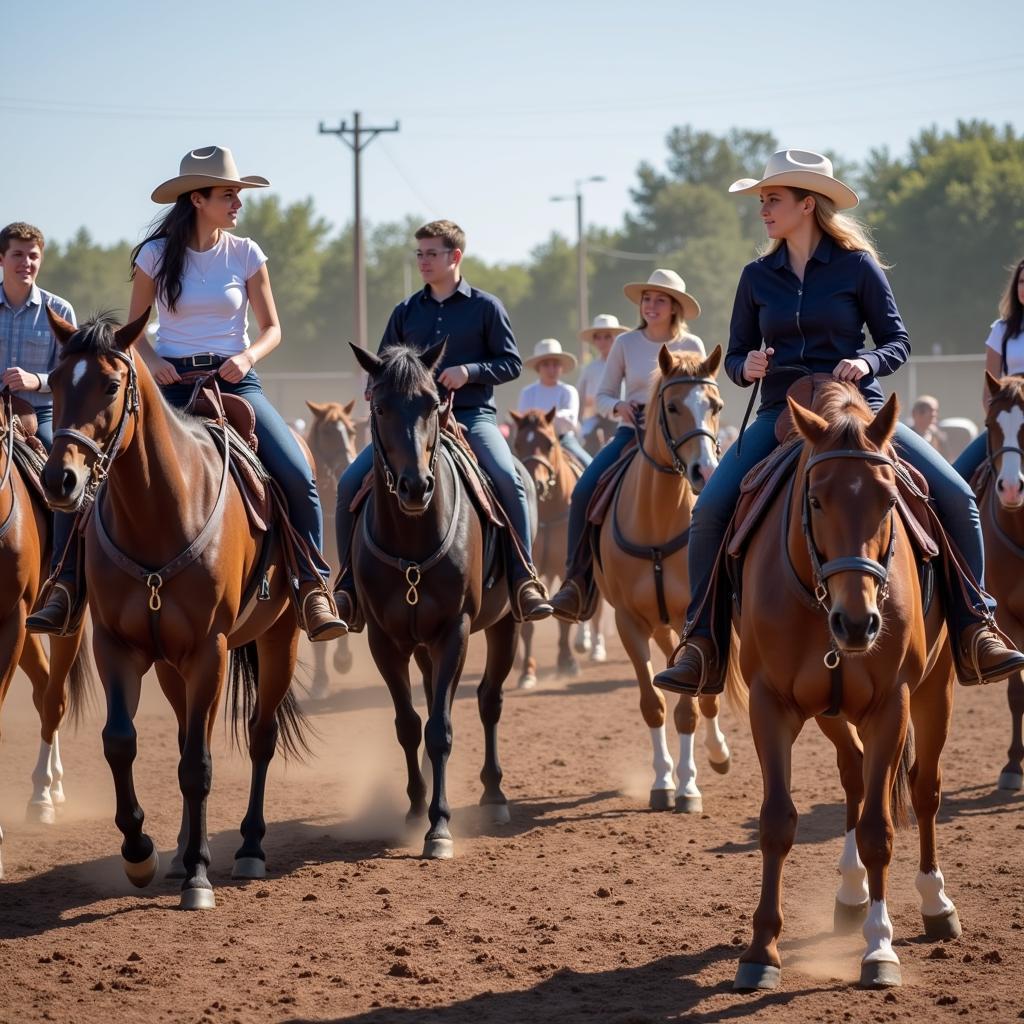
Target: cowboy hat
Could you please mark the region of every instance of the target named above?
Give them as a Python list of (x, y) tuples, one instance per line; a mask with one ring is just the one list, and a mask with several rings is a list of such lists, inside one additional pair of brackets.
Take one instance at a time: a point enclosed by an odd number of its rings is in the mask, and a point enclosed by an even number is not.
[(639, 306), (644, 291), (659, 291), (669, 295), (682, 305), (685, 320), (691, 320), (700, 316), (701, 308), (696, 298), (686, 292), (685, 282), (678, 274), (671, 270), (663, 269), (655, 269), (646, 282), (635, 282), (625, 285), (623, 290), (625, 295), (630, 301)]
[(853, 190), (834, 177), (832, 161), (819, 153), (794, 149), (777, 151), (769, 159), (763, 176), (760, 180), (747, 178), (737, 180), (729, 188), (730, 193), (749, 194), (769, 185), (790, 186), (822, 194), (831, 199), (839, 210), (854, 208), (859, 202), (859, 198)]
[(542, 361), (548, 359), (556, 359), (560, 361), (567, 372), (573, 370), (577, 364), (577, 358), (572, 354), (564, 351), (559, 341), (553, 338), (541, 339), (535, 344), (533, 355), (524, 361), (526, 366), (533, 369)]
[(194, 190), (212, 186), (223, 186), (241, 188), (269, 186), (270, 182), (262, 176), (240, 176), (230, 149), (214, 146), (209, 146), (194, 150), (185, 155), (180, 162), (179, 174), (156, 187), (151, 196), (153, 201), (160, 204), (174, 203), (180, 195)]
[(579, 332), (578, 337), (584, 341), (592, 341), (595, 334), (599, 332), (611, 332), (616, 335), (628, 332), (629, 328), (621, 325), (616, 316), (609, 314), (598, 314), (594, 318), (591, 326)]

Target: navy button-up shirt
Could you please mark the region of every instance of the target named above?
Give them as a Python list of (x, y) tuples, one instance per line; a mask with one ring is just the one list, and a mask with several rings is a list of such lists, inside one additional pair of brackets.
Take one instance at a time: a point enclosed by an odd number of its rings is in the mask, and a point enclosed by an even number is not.
[(396, 306), (386, 327), (378, 352), (397, 344), (403, 344), (423, 351), (448, 338), (445, 354), (437, 372), (455, 365), (464, 366), (469, 374), (469, 381), (454, 393), (454, 408), (495, 408), (493, 386), (517, 379), (522, 371), (522, 362), (506, 310), (499, 299), (472, 286), (463, 278), (453, 294), (440, 302), (433, 298), (429, 284)]
[[(785, 241), (776, 251), (746, 265), (741, 275), (734, 304), (725, 367), (730, 378), (741, 387), (751, 386), (742, 373), (747, 354), (763, 345), (775, 349), (769, 365), (804, 366), (813, 372), (830, 373), (842, 359), (863, 359), (872, 370), (857, 383), (868, 404), (877, 411), (885, 397), (876, 377), (894, 373), (910, 356), (910, 341), (884, 273), (873, 258), (865, 252), (845, 250), (825, 234), (806, 265), (803, 283), (790, 269)], [(784, 404), (786, 388), (794, 381), (790, 374), (768, 375), (763, 381), (762, 408)], [(875, 348), (865, 348), (864, 325), (869, 329)]]

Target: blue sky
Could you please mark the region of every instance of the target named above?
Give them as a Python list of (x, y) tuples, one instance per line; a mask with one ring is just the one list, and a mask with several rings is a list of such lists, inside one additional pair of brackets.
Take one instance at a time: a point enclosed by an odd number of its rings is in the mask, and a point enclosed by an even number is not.
[(604, 174), (606, 182), (586, 186), (588, 222), (619, 225), (640, 160), (661, 163), (667, 129), (683, 122), (720, 133), (733, 126), (773, 130), (784, 146), (833, 150), (855, 160), (881, 144), (900, 152), (921, 127), (975, 117), (1019, 124), (1024, 67), (1024, 8), (1018, 3), (896, 0), (847, 3), (650, 2), (642, 5), (591, 0), (587, 5), (529, 0), (442, 5), (259, 0), (232, 6), (183, 0), (172, 4), (93, 0), (6, 5), (0, 14), (4, 46), (0, 107), (6, 132), (0, 171), (0, 221), (28, 219), (60, 241), (84, 224), (101, 242), (137, 238), (157, 210), (147, 197), (157, 182), (174, 175), (185, 150), (214, 143), (231, 147), (243, 173), (264, 174), (285, 202), (312, 195), (319, 211), (337, 225), (351, 217), (352, 159), (341, 141), (316, 133), (320, 119), (333, 126), (358, 108), (368, 124), (402, 123), (398, 134), (380, 136), (364, 153), (364, 217), (373, 223), (411, 215), (453, 217), (467, 230), (470, 250), (490, 260), (520, 260), (553, 230), (574, 233), (573, 204), (549, 202), (550, 195), (572, 191), (573, 179)]

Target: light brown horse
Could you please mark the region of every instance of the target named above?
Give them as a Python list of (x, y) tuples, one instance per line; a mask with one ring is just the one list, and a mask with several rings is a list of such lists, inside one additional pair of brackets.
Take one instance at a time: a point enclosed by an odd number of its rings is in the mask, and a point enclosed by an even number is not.
[(917, 755), (909, 774), (910, 795), (919, 825), (920, 869), (916, 880), (928, 938), (951, 938), (961, 933), (955, 909), (946, 895), (935, 852), (935, 820), (940, 798), (940, 755), (947, 737), (953, 698), (952, 662), (939, 600), (924, 608), (916, 557), (897, 505), (896, 472), (889, 444), (899, 419), (895, 394), (875, 416), (853, 386), (832, 382), (822, 385), (811, 412), (790, 399), (793, 420), (805, 442), (790, 489), (773, 502), (750, 544), (743, 567), (739, 624), (741, 668), (750, 688), (750, 721), (763, 776), (760, 839), (763, 862), (761, 897), (753, 918), (753, 940), (742, 955), (734, 984), (737, 989), (775, 988), (782, 968), (777, 945), (782, 926), (781, 875), (796, 832), (797, 812), (790, 796), (792, 747), (804, 723), (813, 717), (837, 748), (839, 768), (847, 800), (847, 830), (836, 910), (837, 927), (862, 919), (867, 948), (861, 964), (861, 984), (874, 988), (900, 984), (900, 969), (885, 899), (896, 823), (905, 812), (911, 722)]
[(241, 827), (243, 842), (235, 857), (233, 876), (252, 879), (265, 875), (263, 800), (268, 767), (279, 741), (286, 752), (303, 748), (303, 721), (289, 689), (294, 671), (299, 628), (291, 599), (280, 524), (265, 534), (252, 527), (240, 492), (209, 430), (200, 421), (172, 410), (143, 362), (131, 352), (149, 317), (149, 310), (125, 328), (103, 318), (77, 329), (51, 314), (51, 324), (63, 352), (50, 380), (55, 398), (55, 436), (43, 478), (51, 506), (72, 512), (80, 508), (98, 483), (84, 538), (94, 654), (106, 694), (107, 717), (103, 732), (104, 752), (113, 774), (124, 869), (135, 886), (147, 886), (158, 870), (157, 848), (143, 829), (144, 815), (134, 790), (135, 717), (144, 674), (155, 664), (159, 684), (178, 717), (179, 781), (185, 807), (172, 874), (183, 874), (181, 908), (206, 909), (215, 906), (206, 825), (206, 804), (212, 777), (210, 738), (230, 661), (232, 720), (247, 719), (252, 778), (248, 809)]
[[(49, 659), (40, 636), (26, 632), (25, 620), (49, 571), (51, 535), (50, 516), (31, 491), (14, 459), (14, 427), (10, 394), (5, 390), (0, 401), (0, 708), (19, 667), (30, 677), (34, 704), (40, 719), (41, 742), (36, 767), (32, 774), (33, 790), (27, 810), (27, 821), (53, 825), (56, 808), (65, 802), (58, 730), (67, 710), (76, 711), (81, 703), (89, 676), (84, 653), (80, 651), (82, 627), (68, 637), (52, 637)], [(4, 875), (0, 857), (0, 879)], [(0, 849), (4, 836), (0, 829)]]
[[(997, 623), (1019, 650), (1024, 642), (1024, 509), (1024, 379), (1010, 376), (999, 381), (986, 372), (986, 384), (990, 399), (986, 420), (989, 471), (977, 496), (986, 552), (986, 587), (997, 600)], [(1011, 740), (1007, 762), (999, 776), (998, 788), (1017, 792), (1024, 787), (1024, 739), (1021, 732), (1024, 715), (1024, 681), (1018, 672), (1008, 679), (1007, 697), (1011, 715)]]
[[(718, 421), (723, 406), (716, 381), (722, 355), (720, 346), (707, 358), (689, 352), (675, 353), (663, 346), (659, 354), (659, 373), (654, 375), (646, 408), (646, 425), (642, 446), (622, 478), (616, 496), (601, 527), (595, 577), (601, 593), (614, 610), (618, 632), (635, 671), (640, 691), (640, 709), (651, 735), (655, 778), (649, 795), (652, 809), (701, 812), (703, 798), (698, 788), (694, 744), (699, 709), (706, 722), (705, 744), (712, 769), (723, 774), (730, 766), (730, 751), (718, 723), (718, 696), (680, 697), (673, 714), (680, 741), (677, 786), (673, 774), (675, 769), (666, 738), (666, 699), (654, 686), (650, 646), (652, 638), (668, 660), (678, 640), (671, 623), (683, 622), (690, 599), (686, 544), (693, 506), (706, 478), (716, 468)], [(727, 693), (743, 708), (746, 692), (735, 673), (729, 673)]]

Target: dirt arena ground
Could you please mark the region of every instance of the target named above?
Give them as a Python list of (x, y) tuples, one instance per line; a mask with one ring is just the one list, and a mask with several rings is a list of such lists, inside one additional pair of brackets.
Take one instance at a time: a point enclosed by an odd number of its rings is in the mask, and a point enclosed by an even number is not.
[[(726, 710), (723, 723), (734, 752), (733, 771), (723, 778), (699, 766), (705, 814), (689, 816), (647, 811), (650, 751), (630, 671), (616, 639), (608, 661), (571, 680), (543, 679), (537, 691), (508, 693), (500, 741), (513, 823), (501, 829), (483, 828), (476, 809), (482, 740), (473, 694), (482, 654), (476, 645), (456, 707), (451, 783), (456, 860), (428, 863), (418, 859), (423, 832), (405, 833), (403, 760), (393, 732), (391, 705), (358, 640), (356, 669), (322, 701), (306, 703), (319, 736), (309, 765), (274, 764), (268, 795), (267, 880), (236, 884), (228, 876), (248, 786), (248, 761), (229, 749), (219, 726), (209, 818), (218, 909), (209, 913), (178, 912), (178, 884), (159, 877), (147, 891), (132, 890), (121, 871), (110, 776), (102, 756), (97, 711), (63, 745), (68, 802), (55, 827), (23, 825), (38, 728), (24, 679), (18, 678), (3, 712), (0, 787), (6, 880), (0, 883), (0, 1020), (7, 1022), (282, 1022), (293, 1021), (608, 1022), (701, 1021), (1008, 1021), (1023, 1016), (1022, 798), (993, 790), (1009, 738), (1004, 686), (959, 692), (954, 733), (947, 748), (939, 843), (948, 888), (965, 927), (962, 940), (937, 946), (924, 943), (915, 892), (916, 832), (898, 835), (889, 898), (905, 986), (890, 993), (856, 990), (862, 939), (829, 934), (844, 816), (831, 749), (812, 725), (798, 741), (793, 794), (801, 814), (797, 843), (787, 865), (782, 987), (776, 994), (738, 995), (730, 991), (736, 960), (747, 940), (759, 885), (757, 822), (761, 783), (746, 724)], [(153, 681), (140, 707), (136, 782), (151, 831), (167, 864), (180, 817), (172, 718)], [(552, 662), (554, 628), (541, 629), (542, 664)]]

